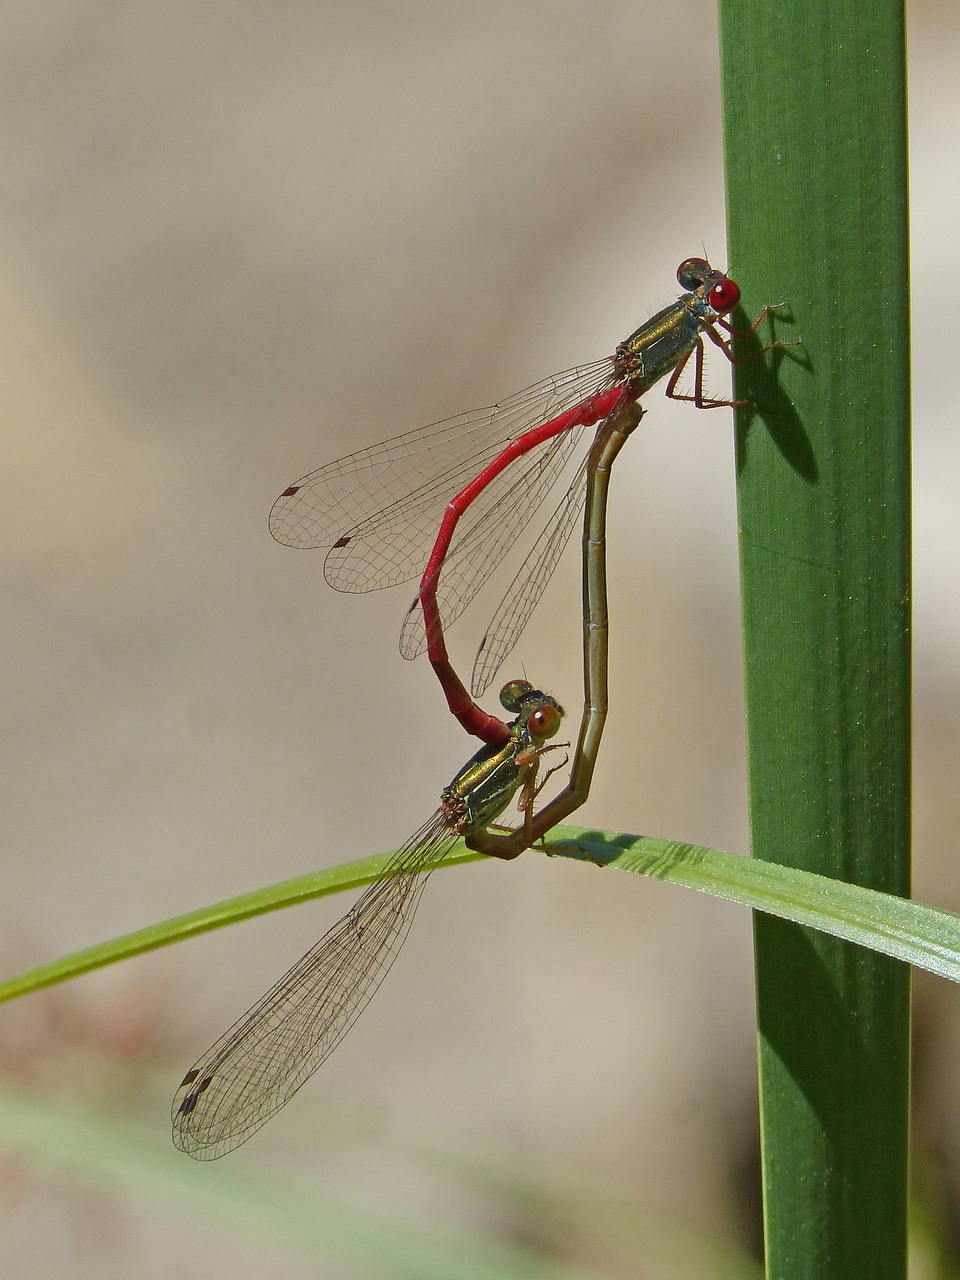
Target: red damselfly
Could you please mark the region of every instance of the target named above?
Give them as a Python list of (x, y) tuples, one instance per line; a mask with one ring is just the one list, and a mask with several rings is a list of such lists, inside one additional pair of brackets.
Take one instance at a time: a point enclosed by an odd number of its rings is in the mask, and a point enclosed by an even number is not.
[[(751, 335), (772, 307), (765, 307), (747, 333), (738, 333), (726, 318), (741, 300), (737, 283), (702, 259), (690, 258), (680, 265), (676, 278), (685, 292), (620, 343), (611, 357), (557, 374), (494, 406), (418, 429), (332, 462), (289, 486), (270, 510), (270, 530), (279, 542), (298, 548), (327, 547), (324, 576), (338, 591), (364, 592), (420, 578), (419, 592), (401, 627), (400, 652), (410, 659), (427, 649), (453, 711), (469, 731), (489, 742), (495, 731), (450, 672), (442, 629), (456, 618), (511, 549), (563, 478), (568, 485), (483, 635), (470, 685), (478, 697), (487, 687), (521, 633), (574, 527), (587, 490), (586, 459), (577, 464), (577, 446), (586, 427), (598, 429), (667, 375), (666, 395), (708, 409), (747, 403), (703, 394), (704, 337), (716, 345), (731, 362), (738, 363), (731, 340)], [(679, 391), (679, 380), (694, 356), (693, 391)]]

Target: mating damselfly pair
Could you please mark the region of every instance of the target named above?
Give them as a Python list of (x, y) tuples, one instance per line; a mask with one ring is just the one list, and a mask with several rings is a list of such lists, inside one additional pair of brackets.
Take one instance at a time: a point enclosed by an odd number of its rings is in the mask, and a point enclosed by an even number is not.
[[(703, 389), (704, 337), (737, 364), (732, 339), (751, 335), (771, 308), (764, 308), (747, 334), (738, 333), (726, 318), (741, 300), (738, 285), (700, 258), (682, 262), (676, 276), (684, 292), (622, 342), (611, 357), (550, 377), (499, 404), (399, 436), (328, 464), (287, 488), (272, 507), (269, 527), (278, 541), (299, 548), (327, 547), (324, 576), (339, 591), (364, 592), (419, 578), (419, 589), (401, 627), (400, 652), (409, 659), (426, 650), (453, 715), (484, 744), (442, 792), (439, 810), (403, 846), (348, 912), (184, 1076), (173, 1103), (174, 1142), (197, 1159), (214, 1159), (240, 1145), (284, 1105), (333, 1050), (379, 987), (404, 941), (428, 876), (462, 837), (469, 847), (500, 858), (515, 858), (586, 800), (607, 712), (606, 500), (612, 462), (640, 418), (639, 397), (667, 376), (666, 395), (710, 409), (747, 403), (707, 397)], [(510, 681), (501, 691), (501, 705), (515, 717), (508, 722), (482, 711), (457, 675), (447, 655), (443, 628), (461, 613), (533, 521), (541, 527), (480, 643), (470, 687), (481, 696), (515, 645), (583, 509), (584, 709), (566, 787), (537, 811), (542, 758), (553, 749), (563, 712), (557, 700), (523, 680)], [(517, 795), (523, 822), (507, 833), (490, 829)], [(679, 379), (693, 357), (693, 392), (680, 392)], [(545, 519), (546, 499), (558, 488), (563, 494)], [(578, 445), (589, 428), (594, 432), (579, 464)]]

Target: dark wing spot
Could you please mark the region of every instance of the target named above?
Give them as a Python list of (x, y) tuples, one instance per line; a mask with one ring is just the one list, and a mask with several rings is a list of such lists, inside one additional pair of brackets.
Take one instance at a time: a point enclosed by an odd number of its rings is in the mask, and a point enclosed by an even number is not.
[[(201, 1095), (213, 1081), (213, 1077), (209, 1075), (201, 1080), (200, 1084), (185, 1097), (178, 1108), (178, 1115), (190, 1115), (196, 1107)], [(189, 1083), (197, 1077), (198, 1073), (196, 1069), (192, 1069), (185, 1078), (184, 1083)]]
[(280, 496), (282, 498), (293, 496), (299, 492), (300, 486), (298, 485), (292, 485), (285, 490)]
[(348, 545), (352, 540), (350, 535), (344, 535), (333, 544), (334, 548), (342, 548)]
[(192, 1083), (197, 1077), (199, 1073), (196, 1068), (193, 1068), (187, 1072), (181, 1083), (180, 1087), (182, 1088)]

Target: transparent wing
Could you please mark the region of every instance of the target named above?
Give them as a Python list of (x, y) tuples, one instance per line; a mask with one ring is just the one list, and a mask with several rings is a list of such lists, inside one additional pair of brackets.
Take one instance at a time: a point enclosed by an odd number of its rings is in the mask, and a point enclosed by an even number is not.
[(188, 1070), (172, 1102), (173, 1142), (181, 1150), (199, 1160), (213, 1160), (238, 1147), (279, 1110), (324, 1061), (364, 1010), (394, 961), (406, 937), (430, 871), (449, 853), (459, 836), (439, 810), (391, 860), (382, 877), (368, 887), (348, 913)]
[[(291, 485), (274, 503), (269, 522), (272, 534), (279, 542), (299, 548), (331, 547), (324, 569), (328, 582), (340, 591), (363, 592), (410, 580), (421, 574), (447, 502), (516, 436), (572, 407), (614, 379), (614, 365), (609, 358), (553, 376), (495, 405), (427, 426), (332, 462)], [(494, 493), (484, 497), (464, 516), (462, 537), (486, 518), (503, 490), (494, 486)]]
[[(467, 532), (460, 533), (463, 521), (458, 526), (458, 535), (444, 560), (436, 590), (439, 613), (446, 626), (454, 621), (521, 538), (525, 527), (532, 521), (544, 522), (543, 504), (546, 497), (564, 474), (582, 436), (584, 428), (577, 426), (554, 438), (506, 468), (480, 497), (477, 504), (484, 502), (482, 515), (476, 518)], [(410, 606), (401, 629), (400, 650), (404, 658), (413, 659), (427, 648), (424, 615), (417, 597)]]
[(489, 686), (505, 658), (513, 649), (545, 589), (583, 509), (586, 496), (588, 458), (584, 458), (564, 496), (506, 592), (480, 644), (475, 661), (471, 684), (473, 696), (479, 697)]

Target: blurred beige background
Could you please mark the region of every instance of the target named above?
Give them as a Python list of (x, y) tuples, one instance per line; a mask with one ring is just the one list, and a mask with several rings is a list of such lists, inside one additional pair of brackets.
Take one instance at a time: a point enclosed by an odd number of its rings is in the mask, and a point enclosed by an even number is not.
[[(446, 713), (427, 664), (402, 662), (395, 641), (411, 590), (344, 598), (324, 585), (321, 553), (295, 554), (270, 540), (265, 515), (286, 484), (329, 459), (398, 432), (494, 400), (557, 369), (600, 356), (673, 294), (676, 263), (693, 253), (725, 259), (715, 14), (712, 4), (309, 3), (189, 5), (39, 0), (0, 7), (0, 578), (4, 640), (0, 833), (4, 970), (11, 971), (268, 882), (397, 845), (424, 819), (472, 747)], [(441, 1225), (522, 1229), (430, 1184), (416, 1194), (376, 1153), (354, 1165), (342, 1155), (351, 1123), (557, 1157), (635, 1193), (639, 1202), (746, 1244), (754, 1229), (755, 1091), (750, 919), (745, 912), (670, 887), (529, 855), (513, 865), (485, 864), (433, 879), (401, 961), (373, 1006), (314, 1083), (234, 1160), (283, 1169)], [(611, 514), (612, 712), (585, 823), (747, 851), (732, 435), (729, 420), (656, 400), (616, 474)], [(957, 477), (960, 473), (952, 284), (957, 257), (957, 6), (920, 0), (911, 6), (916, 409), (917, 896), (960, 909), (956, 833), (960, 698)], [(167, 1141), (169, 1097), (185, 1067), (340, 913), (340, 900), (298, 909), (156, 954), (0, 1014), (0, 1059), (16, 1076), (138, 1113), (143, 1131)], [(274, 1276), (338, 1275), (208, 1227), (179, 1208), (96, 1201), (92, 1216), (55, 1182), (15, 1170), (0, 1243), (3, 1274), (54, 1277), (94, 1274)], [(918, 982), (919, 1134), (937, 1132), (949, 1187), (960, 1184), (960, 991)], [(524, 670), (574, 708), (579, 705), (578, 568), (570, 551), (505, 676)], [(453, 658), (467, 668), (486, 616), (476, 608), (451, 633)], [(327, 1110), (340, 1108), (338, 1146), (324, 1143)]]

